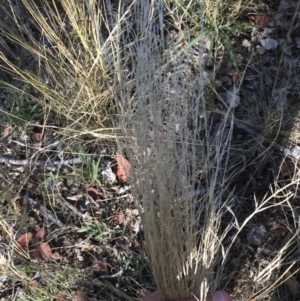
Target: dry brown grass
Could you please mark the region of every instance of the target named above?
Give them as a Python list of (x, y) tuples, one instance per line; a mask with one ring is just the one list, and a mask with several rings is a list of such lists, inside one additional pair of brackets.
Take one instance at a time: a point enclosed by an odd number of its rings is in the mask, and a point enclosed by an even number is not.
[(2, 70), (8, 74), (11, 74), (14, 81), (2, 81), (2, 84), (7, 85), (12, 89), (20, 90), (20, 86), (27, 84), (30, 88), (27, 95), (46, 110), (55, 112), (65, 120), (65, 126), (82, 131), (101, 129), (99, 133), (106, 127), (106, 134), (111, 133), (112, 120), (110, 115), (113, 111), (113, 94), (110, 88), (109, 79), (112, 70), (108, 66), (113, 66), (112, 47), (112, 40), (108, 22), (106, 18), (98, 8), (96, 1), (82, 2), (79, 6), (77, 1), (39, 1), (23, 0), (16, 3), (12, 1), (5, 1), (1, 2), (2, 17), (1, 21), (1, 47), (0, 58), (2, 62)]
[[(208, 292), (220, 288), (224, 288), (236, 272), (226, 268), (228, 257), (237, 238), (245, 228), (263, 212), (267, 212), (272, 208), (287, 205), (292, 197), (292, 193), (285, 194), (291, 185), (298, 185), (299, 181), (298, 177), (286, 186), (279, 186), (257, 199), (255, 194), (253, 209), (241, 224), (232, 209), (233, 203), (237, 201), (233, 194), (228, 194), (228, 188), (238, 175), (232, 169), (229, 156), (233, 127), (237, 121), (232, 107), (228, 107), (221, 125), (216, 132), (212, 134), (208, 108), (211, 108), (211, 101), (203, 75), (204, 71), (200, 53), (199, 60), (195, 65), (196, 74), (187, 76), (182, 69), (167, 79), (171, 64), (169, 53), (173, 50), (163, 48), (163, 42), (153, 31), (154, 24), (161, 24), (162, 12), (159, 6), (151, 5), (146, 1), (141, 1), (135, 16), (138, 21), (139, 38), (133, 42), (134, 48), (133, 54), (126, 57), (126, 61), (120, 61), (121, 71), (127, 63), (133, 66), (132, 82), (128, 82), (120, 72), (115, 88), (119, 91), (121, 127), (124, 139), (119, 139), (120, 145), (134, 166), (134, 173), (132, 174), (133, 194), (141, 211), (148, 253), (151, 258), (153, 273), (163, 300), (184, 299), (192, 295), (203, 301)], [(289, 270), (293, 269), (295, 263), (290, 261), (291, 255), (295, 250), (299, 229), (290, 229), (292, 236), (281, 245), (280, 249), (267, 266), (259, 271), (250, 281), (257, 288), (249, 290), (245, 287), (232, 293), (239, 300), (261, 300), (267, 296), (270, 298), (278, 286), (283, 283)], [(281, 107), (273, 111), (266, 108), (266, 103), (251, 104), (264, 111), (267, 117), (263, 124), (263, 136), (273, 138), (281, 131), (284, 112)], [(253, 140), (253, 146), (261, 150), (261, 159), (269, 157), (268, 148), (263, 147), (264, 141)], [(272, 271), (281, 269), (285, 270), (269, 287), (260, 285), (269, 281)], [(230, 224), (236, 226), (236, 233), (228, 245), (224, 240), (230, 228)], [(225, 228), (221, 228), (221, 220), (230, 213), (232, 219)], [(195, 187), (200, 187), (201, 193), (195, 194)], [(179, 52), (178, 58), (183, 60), (183, 52)], [(239, 92), (239, 86), (232, 97), (236, 97)], [(250, 111), (247, 116), (253, 120)], [(198, 85), (188, 85), (192, 82)]]
[[(206, 116), (202, 121), (199, 116), (204, 113), (209, 100), (205, 92), (202, 61), (200, 56), (194, 81), (201, 87), (198, 91), (188, 84), (188, 79), (180, 72), (168, 81), (174, 92), (169, 93), (166, 88), (167, 83), (165, 75), (168, 71), (168, 63), (163, 66), (159, 65), (160, 47), (162, 40), (156, 37), (151, 30), (153, 23), (162, 18), (161, 11), (143, 1), (140, 6), (139, 22), (140, 38), (135, 44), (136, 55), (131, 57), (131, 62), (134, 67), (134, 84), (136, 92), (129, 102), (130, 86), (122, 82), (121, 107), (121, 122), (124, 136), (130, 138), (120, 141), (121, 147), (125, 148), (135, 170), (132, 176), (134, 197), (140, 207), (146, 240), (146, 246), (149, 253), (156, 282), (164, 300), (184, 299), (192, 295), (203, 301), (209, 290), (216, 289), (222, 276), (221, 268), (215, 273), (219, 259), (223, 236), (226, 230), (219, 236), (221, 216), (226, 203), (221, 202), (222, 191), (227, 183), (222, 170), (226, 167), (227, 154), (225, 150), (230, 146), (231, 131), (223, 131), (231, 117), (227, 115), (212, 144), (208, 143), (210, 135), (210, 126)], [(200, 179), (208, 184), (201, 193), (194, 194)], [(178, 81), (181, 76), (183, 84)], [(156, 44), (152, 42), (156, 39)]]

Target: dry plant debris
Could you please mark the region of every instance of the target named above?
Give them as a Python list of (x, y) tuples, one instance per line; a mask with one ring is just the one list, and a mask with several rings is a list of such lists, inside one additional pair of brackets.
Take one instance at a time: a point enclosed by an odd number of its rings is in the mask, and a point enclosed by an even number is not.
[(114, 171), (118, 179), (121, 183), (125, 183), (128, 181), (128, 177), (131, 169), (131, 165), (130, 164), (126, 158), (119, 154), (117, 154), (114, 160), (115, 160), (115, 162)]

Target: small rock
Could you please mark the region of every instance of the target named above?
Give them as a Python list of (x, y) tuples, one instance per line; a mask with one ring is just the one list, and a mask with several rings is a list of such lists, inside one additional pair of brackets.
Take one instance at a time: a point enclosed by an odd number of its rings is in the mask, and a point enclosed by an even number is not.
[(251, 46), (251, 44), (249, 40), (245, 39), (242, 41), (242, 46), (246, 48), (250, 48)]
[(267, 239), (269, 235), (264, 226), (261, 225), (260, 227), (256, 227), (251, 229), (248, 234), (247, 237), (248, 243), (254, 245), (258, 245), (265, 242)]
[(277, 42), (279, 41), (270, 38), (266, 38), (261, 40), (261, 45), (267, 50), (276, 50), (277, 47), (279, 43)]
[(101, 172), (101, 176), (102, 176), (104, 180), (112, 184), (112, 183), (116, 182), (116, 176), (111, 167), (111, 163), (109, 162), (105, 167), (105, 169)]
[(131, 210), (132, 217), (133, 216), (138, 216), (139, 214), (139, 213), (138, 209), (135, 209)]

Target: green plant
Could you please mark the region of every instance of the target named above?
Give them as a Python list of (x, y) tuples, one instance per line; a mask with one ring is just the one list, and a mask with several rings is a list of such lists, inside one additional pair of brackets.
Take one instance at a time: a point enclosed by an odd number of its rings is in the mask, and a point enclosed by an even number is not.
[(99, 179), (99, 171), (101, 160), (101, 156), (98, 157), (100, 158), (92, 158), (90, 155), (86, 154), (82, 146), (80, 145), (78, 145), (78, 153), (84, 163), (85, 163), (85, 167), (83, 171), (84, 178), (87, 179), (87, 180), (90, 184), (99, 183), (98, 177)]
[(97, 240), (100, 241), (103, 239), (109, 237), (110, 239), (112, 235), (123, 232), (120, 230), (118, 230), (110, 228), (105, 222), (98, 222), (96, 223), (90, 223), (88, 224), (84, 227), (77, 230), (78, 233), (88, 233), (89, 235), (87, 239), (87, 240), (91, 238), (92, 237)]
[(145, 263), (145, 258), (146, 258), (145, 254), (136, 254), (132, 252), (128, 253), (129, 252), (123, 252), (123, 254), (121, 254), (121, 258), (126, 268), (126, 273), (127, 271), (128, 276), (124, 276), (130, 278), (137, 279), (141, 276), (147, 267)]
[[(185, 20), (184, 24), (188, 23), (189, 25), (186, 31), (189, 37), (194, 37), (190, 41), (178, 54), (178, 56), (186, 51), (200, 41), (206, 38), (210, 41), (210, 48), (208, 53), (212, 57), (216, 57), (218, 49), (222, 46), (224, 47), (224, 52), (229, 55), (236, 71), (238, 71), (238, 67), (234, 53), (231, 37), (243, 35), (243, 34), (254, 26), (249, 23), (245, 22), (241, 19), (246, 8), (244, 5), (242, 0), (235, 1), (213, 0), (207, 0), (198, 2), (194, 1), (179, 1), (175, 0), (171, 2), (177, 7), (180, 12), (181, 16), (180, 20)], [(180, 23), (176, 26), (180, 28)]]

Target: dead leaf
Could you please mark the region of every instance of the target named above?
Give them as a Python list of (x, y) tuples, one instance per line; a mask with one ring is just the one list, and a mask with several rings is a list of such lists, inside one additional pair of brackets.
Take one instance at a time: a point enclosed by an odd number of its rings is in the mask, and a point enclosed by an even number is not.
[(52, 254), (53, 256), (50, 245), (47, 243), (41, 242), (39, 248), (39, 253), (42, 259), (47, 260), (50, 258), (52, 258)]
[(72, 294), (72, 300), (77, 301), (87, 301), (91, 300), (86, 296), (86, 294), (79, 290), (75, 290), (77, 291), (73, 291)]
[(57, 252), (55, 252), (53, 253), (51, 258), (55, 260), (57, 260), (61, 259), (61, 257), (59, 253)]
[(29, 253), (30, 258), (33, 260), (40, 260), (41, 258), (39, 252), (36, 250), (30, 250)]
[(300, 285), (298, 281), (297, 281), (295, 277), (291, 277), (290, 278), (291, 274), (289, 271), (287, 274), (286, 272), (285, 278), (287, 279), (285, 283), (289, 288), (292, 294), (296, 295), (300, 293)]
[(113, 218), (114, 224), (115, 224), (119, 225), (124, 224), (125, 217), (123, 212), (121, 211), (119, 212), (114, 212), (113, 214)]
[(107, 273), (108, 271), (108, 266), (107, 262), (95, 260), (93, 262), (93, 271), (97, 272), (98, 273)]
[(41, 239), (45, 237), (47, 235), (47, 231), (42, 227), (42, 228), (37, 225), (35, 226), (36, 236), (37, 237)]
[(24, 249), (28, 247), (28, 245), (30, 242), (32, 238), (32, 233), (30, 232), (28, 232), (20, 236), (17, 240), (18, 243), (20, 247)]
[(248, 16), (249, 20), (256, 24), (256, 25), (265, 26), (269, 26), (272, 19), (271, 16), (268, 15), (264, 13), (259, 13), (255, 14), (249, 14)]
[(33, 142), (36, 143), (40, 143), (42, 140), (42, 136), (43, 134), (39, 132), (32, 132), (31, 137)]
[(3, 129), (2, 130), (0, 134), (1, 137), (7, 136), (13, 129), (13, 127), (12, 126), (8, 126)]
[(123, 183), (126, 183), (128, 180), (129, 173), (131, 169), (131, 165), (128, 160), (121, 155), (119, 154), (117, 154), (117, 155), (114, 161), (115, 161), (114, 171), (119, 181)]
[(89, 196), (93, 198), (93, 200), (94, 200), (98, 199), (100, 194), (99, 193), (99, 192), (95, 187), (91, 186), (87, 188), (87, 192)]

